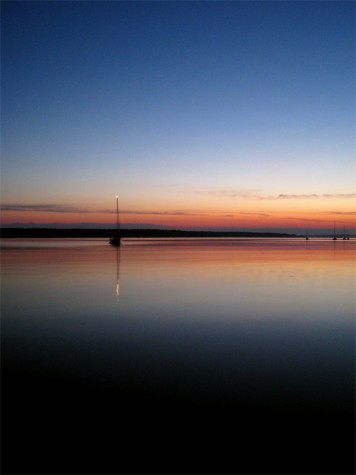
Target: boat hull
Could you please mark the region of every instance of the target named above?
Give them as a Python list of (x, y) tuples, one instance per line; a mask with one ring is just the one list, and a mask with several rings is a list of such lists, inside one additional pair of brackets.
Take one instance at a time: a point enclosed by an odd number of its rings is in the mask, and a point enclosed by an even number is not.
[(110, 238), (110, 242), (109, 240), (110, 245), (117, 247), (119, 247), (121, 244), (121, 238), (119, 237), (114, 237)]

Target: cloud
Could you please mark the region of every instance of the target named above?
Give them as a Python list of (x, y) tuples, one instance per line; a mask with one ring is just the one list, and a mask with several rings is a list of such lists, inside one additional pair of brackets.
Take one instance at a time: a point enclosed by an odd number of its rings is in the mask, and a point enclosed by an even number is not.
[[(112, 214), (116, 213), (116, 209), (94, 209), (82, 208), (68, 205), (58, 204), (4, 204), (0, 206), (0, 211), (37, 212), (64, 213), (95, 213)], [(198, 216), (207, 214), (206, 212), (198, 211), (174, 210), (167, 211), (143, 210), (120, 210), (120, 214), (141, 215), (177, 216)]]
[(323, 223), (330, 222), (330, 220), (325, 220), (327, 219), (321, 220), (323, 219), (304, 218), (290, 217), (285, 217), (284, 219), (297, 221), (310, 222), (318, 222)]
[[(0, 210), (4, 211), (21, 212), (55, 213), (74, 214), (116, 214), (116, 209), (112, 208), (108, 209), (90, 209), (60, 204), (5, 204), (0, 206)], [(271, 215), (263, 212), (238, 212), (232, 213), (227, 211), (207, 210), (165, 210), (161, 211), (153, 210), (132, 210), (120, 209), (120, 215), (147, 216), (160, 216), (165, 217), (169, 216), (184, 217), (200, 217), (213, 215), (218, 217), (235, 218), (238, 216), (246, 216), (250, 215), (266, 217)]]
[[(176, 210), (166, 211), (168, 210), (162, 211), (153, 211), (147, 210), (149, 211), (137, 210), (122, 210), (121, 209), (120, 214), (145, 215), (171, 216), (199, 216), (207, 214), (205, 212), (197, 211)], [(115, 211), (109, 210), (104, 211), (110, 213)]]
[[(288, 220), (303, 221), (318, 222), (323, 223), (330, 223), (330, 219), (322, 219), (306, 218), (288, 217), (283, 218)], [(356, 212), (325, 212), (322, 214), (327, 214), (346, 215), (356, 215)]]
[[(208, 216), (215, 215), (234, 218), (238, 215), (251, 215), (264, 216), (266, 217), (271, 215), (264, 212), (245, 212), (227, 213), (223, 211), (210, 210), (202, 211), (198, 210), (192, 211), (181, 210), (165, 211), (151, 211), (129, 210), (124, 210), (119, 212), (123, 214), (144, 215), (151, 215), (174, 216)], [(114, 212), (110, 210), (109, 212)]]
[(283, 193), (276, 195), (264, 195), (260, 194), (257, 190), (243, 190), (223, 189), (218, 190), (207, 190), (205, 191), (197, 190), (193, 193), (198, 194), (202, 194), (216, 197), (239, 198), (244, 198), (260, 200), (299, 200), (320, 199), (349, 199), (356, 198), (356, 193), (329, 193), (319, 194), (315, 193), (305, 194), (291, 194)]
[(349, 199), (356, 198), (356, 193), (338, 194), (317, 194), (314, 193), (310, 194), (280, 194), (276, 196), (269, 196), (265, 197), (261, 196), (257, 199), (266, 200), (277, 200), (310, 199), (330, 198), (337, 199)]
[(194, 191), (194, 194), (200, 194), (219, 197), (240, 198), (254, 198), (258, 195), (256, 195), (256, 190), (241, 190), (225, 189), (221, 189), (219, 190), (208, 190), (204, 191), (198, 190)]
[(5, 204), (0, 206), (1, 211), (22, 211), (43, 212), (64, 213), (89, 213), (94, 212), (86, 209), (60, 204)]
[(323, 197), (330, 198), (356, 198), (356, 193), (350, 193), (348, 194), (326, 194), (320, 195)]
[(341, 211), (329, 211), (325, 213), (329, 214), (340, 215), (346, 215), (344, 216), (352, 215), (350, 216), (356, 215), (356, 211), (343, 212)]
[[(0, 206), (0, 210), (4, 211), (23, 212), (39, 212), (73, 214), (112, 214), (116, 213), (116, 209), (91, 209), (59, 204), (5, 204)], [(253, 216), (268, 217), (272, 215), (263, 211), (255, 212), (249, 212), (239, 211), (234, 213), (214, 210), (211, 211), (207, 210), (165, 210), (161, 211), (153, 210), (125, 210), (120, 210), (120, 215), (175, 216), (189, 217), (196, 216), (209, 216), (214, 215), (229, 218), (235, 218), (238, 216)], [(344, 216), (356, 216), (356, 211), (328, 211), (323, 213), (325, 214)], [(307, 196), (320, 197), (325, 195), (278, 195), (275, 199), (290, 199), (297, 196), (300, 198)], [(324, 220), (301, 218), (296, 218), (290, 217), (291, 220), (314, 221), (324, 222)], [(343, 195), (343, 197), (356, 197), (356, 194)], [(328, 197), (341, 195), (327, 195)]]
[[(270, 199), (284, 200), (285, 199), (313, 199), (318, 198), (318, 195), (316, 194), (302, 194), (298, 195), (294, 194), (279, 194), (279, 195), (275, 197), (271, 197)], [(265, 198), (268, 199), (270, 198)]]
[(270, 216), (270, 214), (263, 212), (239, 212), (236, 214), (243, 215), (254, 215), (266, 217)]

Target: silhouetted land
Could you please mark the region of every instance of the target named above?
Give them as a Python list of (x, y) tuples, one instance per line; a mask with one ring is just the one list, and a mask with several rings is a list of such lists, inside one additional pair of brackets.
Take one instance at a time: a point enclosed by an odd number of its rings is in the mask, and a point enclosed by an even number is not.
[[(224, 238), (263, 237), (298, 237), (295, 234), (281, 233), (245, 232), (225, 232), (203, 231), (192, 231), (153, 229), (122, 229), (119, 234), (123, 238), (190, 238), (194, 237), (205, 238), (211, 238), (220, 237)], [(111, 229), (70, 229), (48, 228), (1, 228), (1, 238), (109, 238), (116, 234), (116, 231)]]

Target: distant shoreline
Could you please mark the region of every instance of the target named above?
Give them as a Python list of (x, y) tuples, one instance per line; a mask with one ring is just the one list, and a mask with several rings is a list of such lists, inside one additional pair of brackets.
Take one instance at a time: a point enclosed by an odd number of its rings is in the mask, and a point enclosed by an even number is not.
[[(121, 229), (119, 235), (123, 238), (190, 238), (199, 237), (204, 238), (223, 237), (227, 238), (248, 237), (279, 237), (283, 238), (290, 237), (301, 237), (295, 234), (268, 232), (243, 232), (197, 231), (167, 230), (161, 229)], [(109, 238), (115, 235), (117, 231), (110, 229), (85, 229), (37, 228), (1, 228), (1, 238)]]

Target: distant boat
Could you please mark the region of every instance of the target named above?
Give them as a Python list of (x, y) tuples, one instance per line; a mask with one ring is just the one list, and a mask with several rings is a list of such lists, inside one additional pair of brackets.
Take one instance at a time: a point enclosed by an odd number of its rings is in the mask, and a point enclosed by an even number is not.
[(118, 200), (118, 196), (116, 196), (116, 236), (111, 237), (109, 241), (110, 245), (117, 247), (121, 245), (120, 229), (119, 214)]
[(121, 245), (121, 238), (117, 236), (118, 237), (114, 237), (110, 238), (110, 241), (109, 241), (111, 245), (117, 247)]
[(343, 240), (349, 240), (349, 237), (347, 233), (346, 234), (345, 225), (344, 227), (344, 231)]

